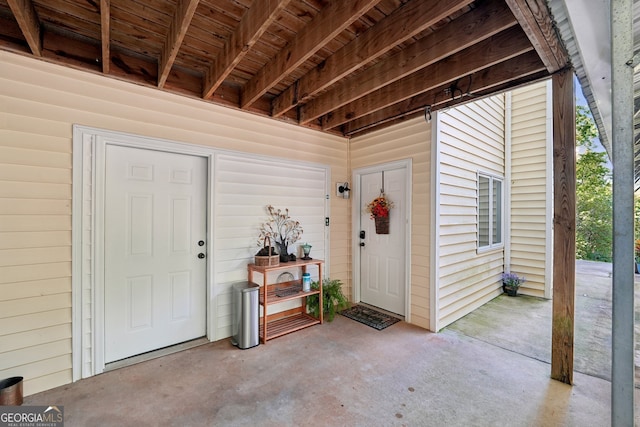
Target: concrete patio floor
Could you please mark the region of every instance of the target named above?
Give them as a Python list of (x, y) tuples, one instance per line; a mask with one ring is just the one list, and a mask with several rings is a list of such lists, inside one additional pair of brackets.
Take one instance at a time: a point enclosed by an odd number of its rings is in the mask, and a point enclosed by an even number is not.
[[(25, 398), (24, 405), (64, 405), (65, 426), (364, 426), (610, 426), (610, 362), (611, 280), (607, 272), (608, 264), (579, 262), (577, 279), (575, 385), (569, 386), (549, 379), (551, 301), (534, 298), (501, 296), (437, 334), (400, 322), (381, 332), (341, 316), (330, 322), (285, 336), (248, 350), (238, 350), (226, 339), (123, 368)], [(636, 396), (636, 425), (639, 420), (640, 401)]]

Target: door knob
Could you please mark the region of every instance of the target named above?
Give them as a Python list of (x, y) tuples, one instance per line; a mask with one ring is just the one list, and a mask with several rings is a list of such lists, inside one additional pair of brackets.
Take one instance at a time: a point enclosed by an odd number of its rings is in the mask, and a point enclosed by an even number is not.
[(200, 253), (196, 256), (200, 259), (204, 259), (205, 258), (205, 254), (204, 253)]

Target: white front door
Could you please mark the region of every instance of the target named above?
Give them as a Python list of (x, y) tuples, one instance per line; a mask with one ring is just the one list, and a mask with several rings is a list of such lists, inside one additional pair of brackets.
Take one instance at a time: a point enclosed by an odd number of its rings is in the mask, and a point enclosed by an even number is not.
[(206, 218), (207, 159), (201, 157), (110, 145), (106, 145), (105, 210), (105, 273), (104, 277), (105, 325), (105, 363), (110, 362), (204, 336), (206, 332)]
[[(405, 315), (405, 299), (406, 277), (405, 270), (406, 252), (406, 169), (395, 169), (360, 175), (360, 198), (359, 202), (361, 207), (360, 222), (360, 301), (401, 315)], [(390, 213), (389, 234), (376, 234), (375, 222), (366, 210), (366, 205), (379, 195), (383, 187), (386, 196), (394, 205)]]

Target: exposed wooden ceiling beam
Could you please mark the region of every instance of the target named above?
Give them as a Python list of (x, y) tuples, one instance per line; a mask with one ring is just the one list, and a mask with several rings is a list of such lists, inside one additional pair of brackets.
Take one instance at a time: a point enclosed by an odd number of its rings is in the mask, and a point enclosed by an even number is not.
[(102, 70), (104, 74), (108, 74), (110, 70), (110, 0), (100, 0), (101, 31), (102, 61)]
[(339, 80), (400, 44), (472, 2), (474, 0), (412, 0), (407, 3), (354, 39), (328, 58), (320, 65), (312, 70), (287, 89), (272, 102), (272, 116), (278, 117), (297, 105), (308, 100), (311, 96), (335, 83)]
[(424, 37), (400, 52), (378, 63), (361, 73), (355, 78), (348, 78), (340, 82), (323, 94), (300, 108), (299, 113), (300, 124), (306, 124), (327, 113), (351, 102), (438, 61), (502, 31), (516, 24), (515, 19), (502, 0), (494, 0), (483, 3), (480, 7), (461, 16), (455, 21)]
[(170, 72), (185, 35), (188, 29), (199, 2), (199, 0), (178, 0), (177, 7), (172, 19), (164, 45), (160, 55), (158, 74), (158, 87), (162, 88), (164, 85)]
[(426, 67), (448, 56), (517, 24), (517, 22), (502, 0), (491, 0), (484, 3), (478, 8), (463, 15), (454, 21), (419, 40), (405, 49), (360, 73), (356, 78), (348, 78), (332, 87), (328, 91), (300, 107), (299, 118), (301, 124), (306, 124), (333, 110), (368, 94), (411, 73)]
[(31, 0), (7, 0), (9, 6), (12, 11), (19, 26), (33, 54), (37, 56), (42, 56), (42, 48), (41, 25), (35, 8)]
[(203, 98), (209, 98), (248, 52), (251, 48), (273, 22), (281, 11), (287, 7), (291, 0), (262, 0), (253, 2), (252, 6), (246, 11), (232, 35), (226, 40), (221, 54), (214, 60), (205, 76)]
[(509, 6), (519, 23), (526, 33), (545, 65), (549, 73), (553, 73), (567, 66), (569, 59), (565, 49), (561, 44), (555, 31), (553, 25), (549, 10), (544, 0), (506, 0), (507, 5)]
[(268, 62), (245, 86), (242, 94), (241, 107), (246, 108), (254, 102), (287, 75), (314, 54), (375, 5), (379, 0), (353, 0), (349, 1), (333, 1), (319, 12), (312, 21), (307, 24), (289, 44), (279, 52), (273, 60)]
[(432, 65), (383, 87), (369, 94), (333, 111), (322, 118), (322, 129), (330, 129), (388, 106), (439, 86), (444, 82), (451, 81), (533, 49), (528, 39), (519, 27), (513, 27), (478, 43), (446, 58)]
[[(531, 50), (523, 54), (479, 71), (472, 73), (468, 92), (471, 97), (465, 96), (457, 102), (466, 102), (477, 96), (483, 96), (503, 86), (521, 84), (528, 80), (534, 80), (541, 77), (541, 72), (545, 71), (545, 67), (534, 50)], [(414, 114), (418, 112), (423, 113), (426, 106), (431, 106), (432, 111), (451, 106), (453, 103), (450, 96), (445, 94), (444, 89), (448, 88), (452, 82), (448, 81), (438, 87), (385, 108), (345, 124), (344, 129), (344, 135), (352, 135), (386, 122), (393, 121), (405, 116)], [(465, 85), (467, 77), (462, 77), (460, 84)]]

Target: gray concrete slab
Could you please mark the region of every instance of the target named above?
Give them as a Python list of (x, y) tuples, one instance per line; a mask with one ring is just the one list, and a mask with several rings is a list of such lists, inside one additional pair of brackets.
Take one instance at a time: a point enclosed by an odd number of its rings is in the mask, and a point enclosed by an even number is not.
[[(504, 294), (449, 326), (449, 329), (547, 363), (551, 362), (551, 335), (552, 301), (539, 298), (520, 295), (514, 298)], [(578, 260), (576, 264), (576, 297), (575, 318), (574, 371), (611, 381), (611, 338), (612, 292), (611, 264)]]
[[(588, 314), (584, 332), (576, 333), (576, 341), (584, 360), (576, 370), (574, 387), (550, 379), (549, 351), (550, 341), (550, 301), (524, 297), (500, 297), (437, 335), (402, 322), (380, 331), (338, 315), (334, 322), (300, 331), (248, 350), (239, 350), (223, 340), (123, 368), (25, 398), (25, 405), (64, 405), (67, 426), (391, 426), (610, 426), (610, 383), (607, 379), (606, 355), (607, 291), (601, 283), (586, 291), (581, 287), (578, 312), (597, 309), (595, 314)], [(595, 343), (602, 347), (590, 361), (587, 349)], [(599, 269), (585, 274), (595, 284)]]

